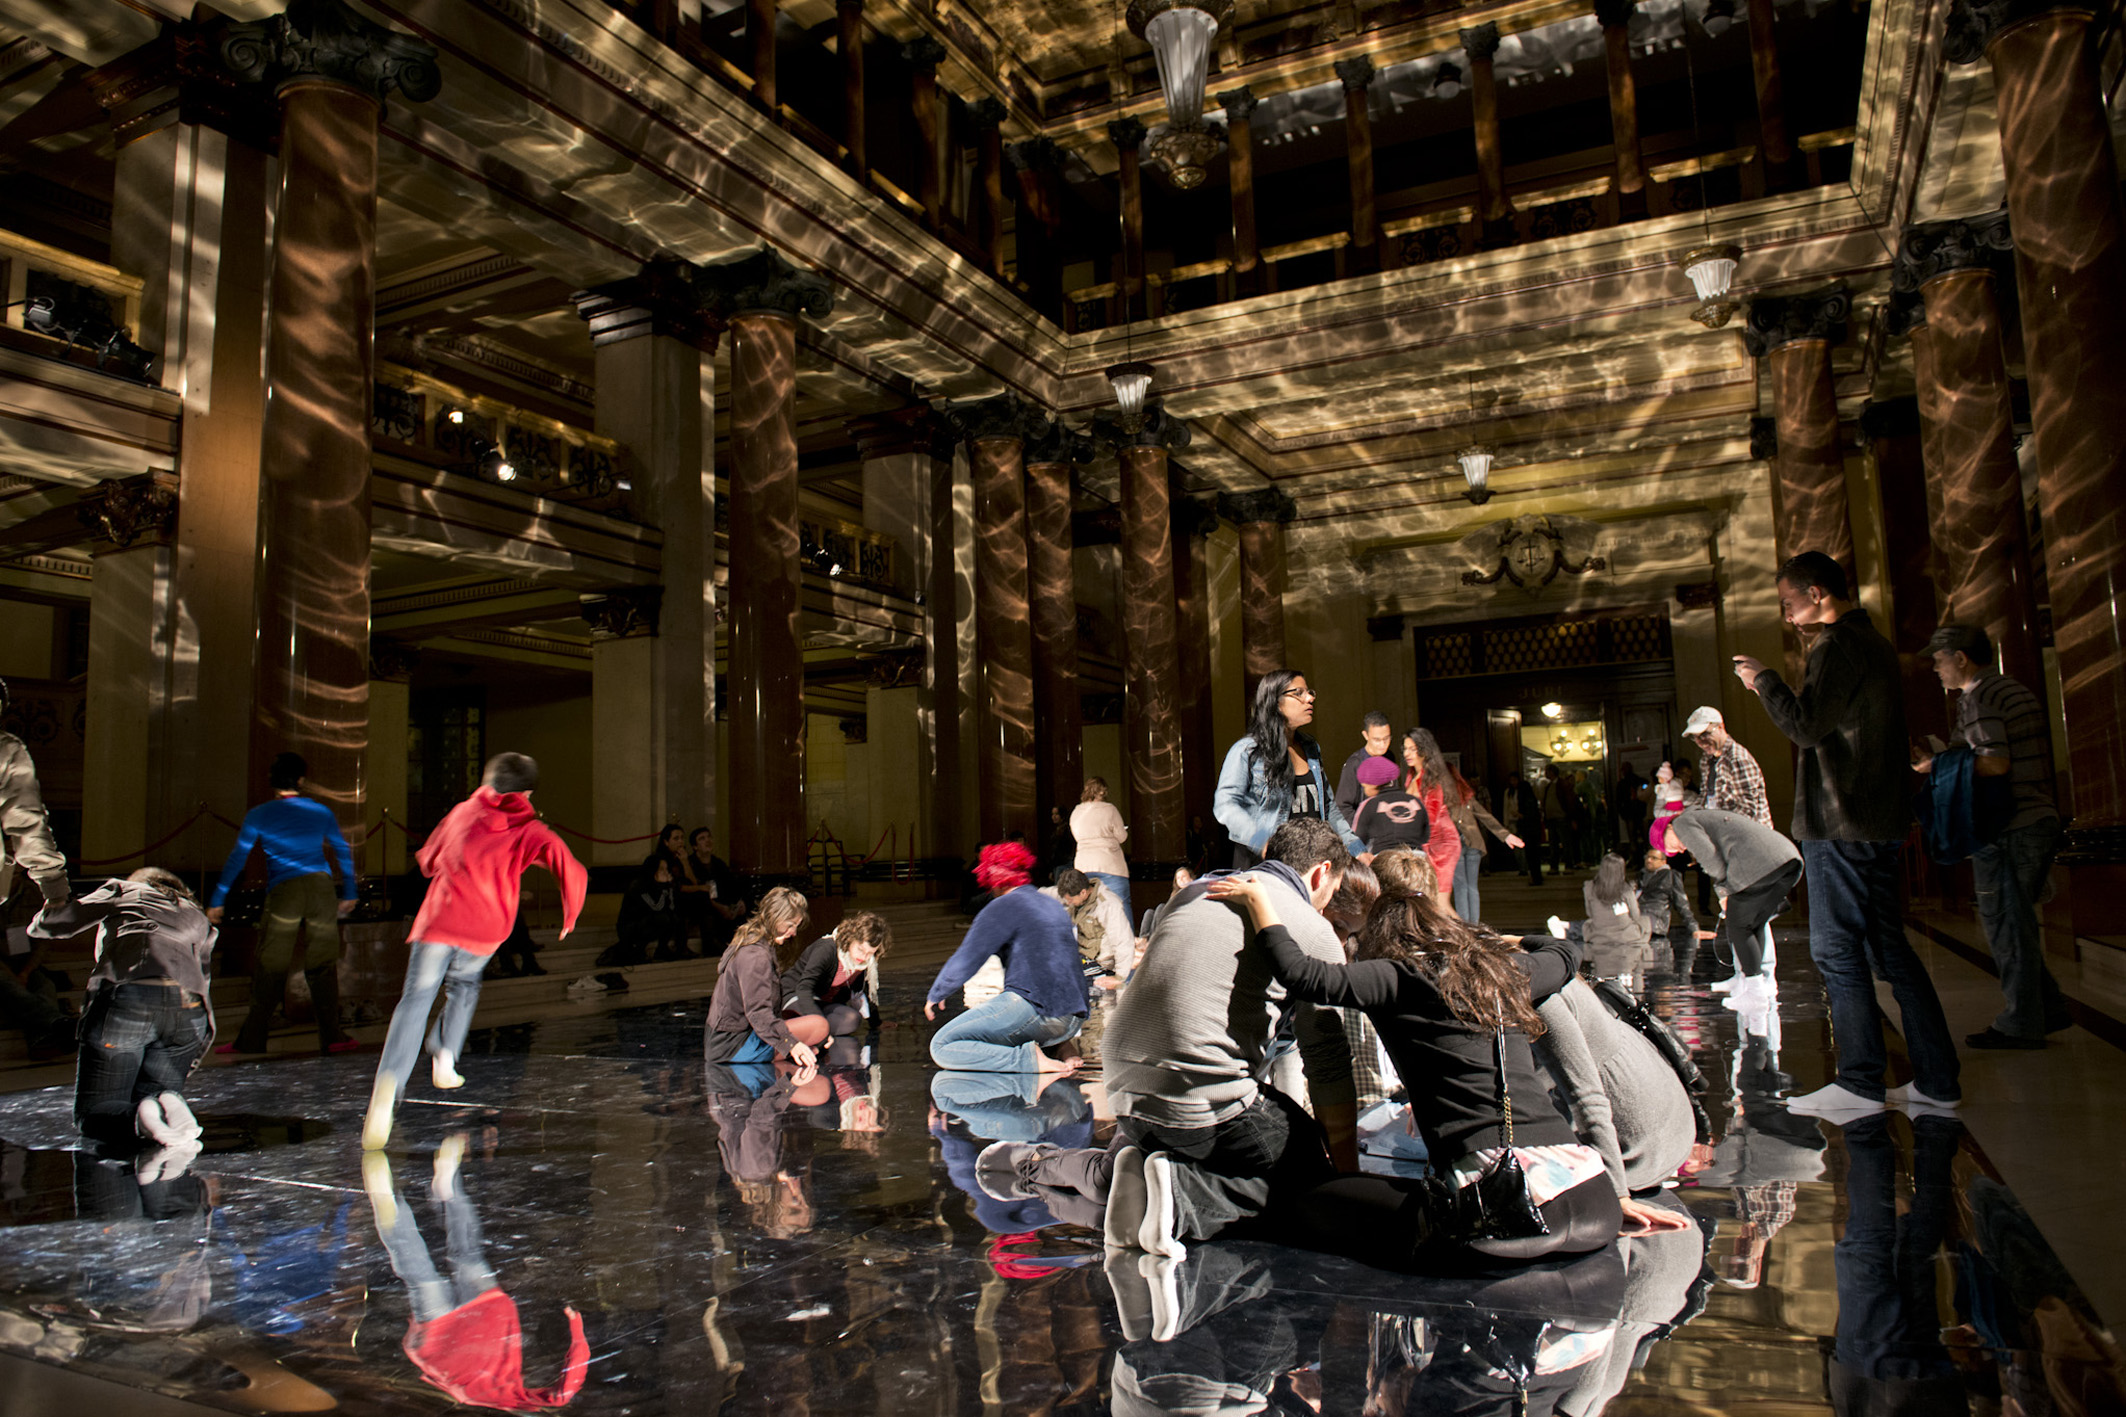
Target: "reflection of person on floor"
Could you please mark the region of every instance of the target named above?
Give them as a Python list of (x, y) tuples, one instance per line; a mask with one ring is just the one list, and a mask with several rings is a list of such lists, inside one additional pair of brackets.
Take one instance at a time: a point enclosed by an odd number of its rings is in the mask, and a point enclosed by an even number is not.
[(95, 957), (80, 1036), (74, 1116), (83, 1135), (121, 1147), (141, 1137), (161, 1147), (189, 1147), (196, 1156), (201, 1130), (180, 1094), (185, 1081), (212, 1041), (214, 1025), (209, 997), (209, 958), (218, 934), (177, 875), (145, 866), (124, 880), (111, 879), (87, 895), (47, 905), (30, 923), (33, 939), (62, 940), (96, 930)]
[(931, 1133), (938, 1141), (950, 1181), (972, 1199), (977, 1219), (993, 1232), (1004, 1234), (1036, 1230), (1059, 1221), (1098, 1230), (1101, 1207), (1072, 1191), (1034, 1185), (1007, 1173), (979, 1173), (976, 1160), (989, 1143), (1000, 1141), (1081, 1149), (1091, 1144), (1093, 1112), (1078, 1081), (1061, 1078), (1046, 1081), (1034, 1075), (942, 1071), (933, 1075)]
[(338, 968), (341, 949), (340, 922), (356, 905), (358, 879), (349, 847), (331, 808), (307, 795), (307, 762), (301, 755), (286, 751), (275, 758), (268, 772), (274, 798), (247, 811), (237, 840), (207, 901), (207, 918), (218, 927), (222, 923), (223, 902), (257, 849), (267, 858), (268, 878), (253, 969), (250, 1008), (236, 1039), (220, 1052), (266, 1052), (270, 1026), (284, 999), (286, 980), (300, 945), (305, 979), (311, 993), (321, 1051), (342, 1051), (358, 1046), (339, 1029)]
[(1842, 1417), (1886, 1417), (1893, 1413), (1940, 1413), (1965, 1410), (1964, 1388), (1942, 1342), (1937, 1291), (1937, 1263), (1954, 1205), (1950, 1169), (1963, 1129), (1955, 1119), (1924, 1115), (1913, 1119), (1913, 1189), (1908, 1213), (1900, 1220), (1896, 1192), (1896, 1157), (1885, 1114), (1876, 1113), (1843, 1125), (1849, 1167), (1847, 1179), (1848, 1216), (1834, 1251), (1839, 1309), (1835, 1350), (1830, 1360), (1828, 1386), (1834, 1410)]
[(1793, 1079), (1778, 1069), (1776, 1014), (1769, 1010), (1740, 1017), (1743, 1035), (1734, 1063), (1733, 1115), (1726, 1135), (1712, 1150), (1710, 1160), (1691, 1177), (1691, 1184), (1706, 1188), (1729, 1188), (1738, 1225), (1715, 1264), (1723, 1283), (1749, 1290), (1759, 1286), (1772, 1239), (1794, 1216), (1799, 1185), (1823, 1175), (1825, 1142), (1816, 1119), (1789, 1113), (1779, 1100)]
[(782, 1015), (795, 1036), (816, 1047), (833, 1038), (852, 1038), (877, 1027), (877, 1004), (872, 995), (874, 964), (891, 945), (891, 929), (881, 917), (869, 911), (856, 911), (846, 915), (834, 930), (810, 944), (779, 978)]
[(1704, 1263), (1708, 1233), (1671, 1197), (1664, 1193), (1651, 1198), (1647, 1204), (1668, 1210), (1688, 1223), (1626, 1238), (1619, 1243), (1625, 1267), (1625, 1292), (1618, 1314), (1619, 1330), (1604, 1356), (1582, 1368), (1572, 1390), (1560, 1400), (1557, 1410), (1568, 1417), (1597, 1417), (1643, 1364), (1650, 1346), (1701, 1313), (1705, 1303)]
[[(0, 901), (11, 894), (15, 866), (19, 865), (36, 884), (47, 906), (63, 903), (71, 893), (65, 859), (52, 835), (33, 761), (24, 743), (12, 733), (0, 732)], [(9, 703), (6, 682), (0, 679), (0, 713), (4, 713)]]
[(931, 1039), (930, 1054), (939, 1067), (954, 1070), (1059, 1074), (1074, 1071), (1078, 1063), (1054, 1058), (1042, 1050), (1077, 1037), (1090, 1012), (1086, 978), (1080, 963), (1077, 932), (1067, 906), (1030, 885), (1033, 853), (1014, 841), (982, 847), (975, 878), (994, 897), (978, 914), (959, 947), (936, 976), (926, 998), (925, 1018), (936, 1020), (940, 1005), (992, 957), (1002, 961), (1005, 975), (1000, 993), (942, 1025)]
[(585, 1379), (590, 1355), (579, 1311), (564, 1306), (570, 1330), (569, 1350), (554, 1384), (541, 1388), (526, 1387), (519, 1311), (486, 1262), (479, 1217), (458, 1173), (469, 1136), (460, 1131), (445, 1138), (435, 1154), (430, 1196), (443, 1209), (450, 1276), (447, 1280), (437, 1268), (411, 1214), (398, 1195), (389, 1159), (374, 1150), (363, 1157), (363, 1176), (379, 1233), (395, 1273), (407, 1287), (412, 1317), (402, 1346), (427, 1381), (460, 1404), (513, 1410), (564, 1407), (575, 1398)]
[[(809, 1165), (790, 1159), (790, 1112), (825, 1101), (829, 1088), (811, 1067), (780, 1067), (764, 1062), (728, 1065), (711, 1063), (704, 1070), (706, 1107), (717, 1126), (722, 1172), (731, 1178), (741, 1203), (760, 1232), (775, 1238), (790, 1238), (810, 1230), (815, 1220), (809, 1190)], [(772, 908), (773, 891), (762, 906), (762, 915)]]

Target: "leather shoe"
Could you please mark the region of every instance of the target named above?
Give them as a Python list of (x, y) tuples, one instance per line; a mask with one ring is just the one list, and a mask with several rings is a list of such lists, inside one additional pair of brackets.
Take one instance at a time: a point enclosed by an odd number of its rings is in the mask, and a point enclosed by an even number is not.
[(1969, 1048), (1985, 1050), (2021, 1050), (2036, 1051), (2045, 1049), (2047, 1044), (2044, 1038), (2026, 1038), (2007, 1034), (1990, 1026), (1982, 1031), (1966, 1036), (1965, 1043)]

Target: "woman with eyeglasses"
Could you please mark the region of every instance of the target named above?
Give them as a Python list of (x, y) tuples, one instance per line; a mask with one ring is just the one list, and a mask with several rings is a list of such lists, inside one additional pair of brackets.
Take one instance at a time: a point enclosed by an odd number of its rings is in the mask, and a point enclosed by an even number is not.
[(1318, 744), (1302, 729), (1313, 720), (1315, 696), (1300, 672), (1281, 668), (1263, 676), (1256, 687), (1247, 735), (1235, 743), (1226, 755), (1214, 795), (1214, 814), (1233, 840), (1233, 867), (1243, 869), (1257, 865), (1270, 836), (1290, 817), (1322, 819), (1335, 829), (1355, 858), (1369, 864), (1372, 858), (1334, 801), (1334, 786), (1326, 777)]

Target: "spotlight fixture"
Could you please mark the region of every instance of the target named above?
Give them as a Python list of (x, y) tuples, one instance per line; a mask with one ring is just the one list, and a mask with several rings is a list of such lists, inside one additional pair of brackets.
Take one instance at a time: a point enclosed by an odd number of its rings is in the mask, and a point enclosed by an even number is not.
[(456, 408), (449, 408), (445, 414), (446, 421), (453, 425), (463, 425), (466, 416), (464, 410)]
[(1459, 95), (1463, 88), (1463, 72), (1460, 66), (1449, 62), (1442, 62), (1435, 70), (1431, 91), (1433, 98), (1450, 99)]
[(1677, 262), (1691, 282), (1700, 304), (1692, 314), (1694, 320), (1709, 329), (1722, 328), (1740, 308), (1740, 302), (1730, 296), (1741, 252), (1737, 246), (1722, 244), (1709, 244), (1687, 251)]
[(1708, 36), (1718, 36), (1733, 26), (1735, 19), (1735, 0), (1708, 0), (1701, 21), (1701, 27)]
[(1133, 360), (1110, 366), (1105, 373), (1113, 387), (1125, 428), (1132, 433), (1141, 429), (1149, 389), (1155, 372), (1151, 363)]
[(1493, 451), (1479, 445), (1468, 448), (1457, 455), (1457, 461), (1468, 485), (1463, 495), (1473, 504), (1481, 506), (1490, 500), (1492, 493), (1488, 486), (1488, 476), (1494, 461)]
[(496, 468), (496, 475), (498, 480), (506, 482), (515, 481), (516, 473), (513, 464), (505, 460), (499, 463)]
[(1541, 711), (1545, 717), (1554, 720), (1560, 717), (1564, 710), (1560, 703), (1554, 701), (1545, 703), (1541, 707)]

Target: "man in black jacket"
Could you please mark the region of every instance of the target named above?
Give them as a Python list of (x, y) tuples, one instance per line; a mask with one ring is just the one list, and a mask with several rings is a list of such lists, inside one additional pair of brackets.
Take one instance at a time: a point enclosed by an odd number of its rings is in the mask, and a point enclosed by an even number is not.
[[(1791, 835), (1801, 846), (1809, 891), (1812, 956), (1826, 985), (1841, 1066), (1832, 1084), (1788, 1103), (1791, 1111), (1843, 1119), (1883, 1110), (1886, 1099), (1919, 1110), (1953, 1108), (1961, 1098), (1958, 1058), (1938, 996), (1902, 926), (1897, 860), (1909, 823), (1909, 755), (1896, 651), (1850, 597), (1844, 569), (1824, 552), (1802, 552), (1781, 565), (1777, 584), (1783, 617), (1805, 634), (1814, 634), (1799, 690), (1754, 657), (1735, 656), (1735, 671), (1745, 687), (1757, 693), (1773, 723), (1800, 748), (1799, 779)], [(1873, 983), (1878, 975), (1893, 987), (1916, 1076), (1912, 1085), (1885, 1094), (1886, 1051)]]

